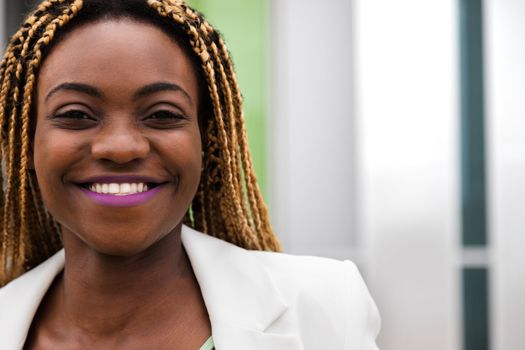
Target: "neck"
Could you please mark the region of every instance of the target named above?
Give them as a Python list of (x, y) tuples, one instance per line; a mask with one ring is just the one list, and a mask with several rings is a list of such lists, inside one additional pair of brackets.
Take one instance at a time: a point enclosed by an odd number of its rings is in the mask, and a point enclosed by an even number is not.
[(89, 248), (73, 234), (64, 232), (64, 245), (66, 253), (66, 263), (62, 280), (57, 289), (63, 317), (74, 327), (94, 335), (108, 335), (136, 329), (144, 331), (153, 323), (171, 320), (176, 317), (183, 304), (194, 298), (198, 287), (188, 258), (182, 246), (179, 227), (139, 255), (128, 257), (119, 257), (104, 255)]

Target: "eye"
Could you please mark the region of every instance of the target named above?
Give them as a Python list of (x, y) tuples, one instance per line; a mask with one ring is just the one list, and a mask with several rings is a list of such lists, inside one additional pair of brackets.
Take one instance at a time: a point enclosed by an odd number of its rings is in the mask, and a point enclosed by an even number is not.
[(148, 119), (159, 120), (181, 119), (186, 119), (185, 117), (180, 114), (165, 110), (161, 110), (153, 113), (148, 117)]
[(53, 122), (59, 127), (67, 129), (77, 130), (86, 129), (96, 125), (97, 123), (97, 119), (88, 113), (81, 110), (72, 109), (63, 112), (59, 112), (54, 116), (52, 118)]
[(82, 111), (78, 110), (71, 110), (57, 115), (57, 117), (62, 118), (76, 119), (78, 120), (93, 119), (88, 114)]
[(181, 126), (183, 122), (188, 120), (189, 118), (181, 113), (167, 110), (160, 110), (152, 113), (147, 116), (143, 121), (148, 125), (155, 128), (173, 128)]

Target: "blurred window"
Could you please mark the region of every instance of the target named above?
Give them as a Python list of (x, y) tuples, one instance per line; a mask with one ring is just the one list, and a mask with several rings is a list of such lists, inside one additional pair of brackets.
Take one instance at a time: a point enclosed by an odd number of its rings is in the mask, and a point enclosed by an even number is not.
[(488, 350), (490, 342), (489, 335), (489, 268), (486, 257), (487, 235), (485, 151), (485, 129), (483, 55), (483, 25), (482, 0), (459, 0), (460, 50), (461, 118), (461, 202), (462, 241), (464, 256), (472, 258), (464, 261), (462, 273), (463, 299), (463, 342), (464, 350)]

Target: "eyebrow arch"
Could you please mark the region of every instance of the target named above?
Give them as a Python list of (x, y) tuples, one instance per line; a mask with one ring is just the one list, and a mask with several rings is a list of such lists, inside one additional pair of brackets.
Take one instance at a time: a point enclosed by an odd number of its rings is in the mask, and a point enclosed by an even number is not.
[(170, 91), (181, 92), (190, 103), (193, 104), (193, 102), (190, 96), (183, 88), (176, 84), (167, 82), (157, 82), (145, 86), (141, 88), (134, 94), (134, 98), (139, 98), (143, 97), (159, 92), (166, 91)]
[(98, 89), (92, 86), (81, 83), (77, 83), (67, 82), (59, 85), (54, 88), (49, 92), (45, 98), (46, 101), (54, 94), (62, 90), (72, 91), (76, 91), (95, 97), (102, 99), (104, 98), (104, 94)]

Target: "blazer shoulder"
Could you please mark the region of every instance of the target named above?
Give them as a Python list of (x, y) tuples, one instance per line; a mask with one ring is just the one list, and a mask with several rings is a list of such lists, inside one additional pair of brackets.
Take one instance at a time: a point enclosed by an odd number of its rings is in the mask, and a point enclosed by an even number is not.
[(279, 281), (284, 276), (286, 282), (299, 288), (318, 286), (328, 286), (332, 287), (337, 286), (344, 289), (348, 281), (363, 281), (357, 267), (352, 261), (348, 260), (343, 261), (321, 257), (294, 255), (282, 253), (255, 251), (253, 253), (273, 277)]
[[(343, 349), (376, 350), (375, 340), (380, 328), (380, 318), (377, 308), (363, 279), (356, 265), (348, 260), (342, 261), (326, 258), (307, 256), (299, 256), (280, 253), (262, 252), (254, 252), (285, 296), (291, 307), (299, 316), (304, 337), (308, 337), (312, 334), (319, 334), (319, 330), (323, 329), (325, 334), (332, 334), (335, 339), (341, 339), (341, 344), (333, 345)], [(310, 341), (315, 344), (316, 339)]]
[(3, 349), (16, 349), (21, 348), (28, 330), (41, 301), (55, 277), (63, 269), (64, 261), (64, 252), (61, 250), (47, 260), (31, 270), (27, 272), (0, 289), (0, 331), (0, 347)]

